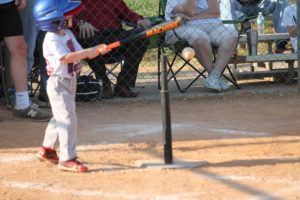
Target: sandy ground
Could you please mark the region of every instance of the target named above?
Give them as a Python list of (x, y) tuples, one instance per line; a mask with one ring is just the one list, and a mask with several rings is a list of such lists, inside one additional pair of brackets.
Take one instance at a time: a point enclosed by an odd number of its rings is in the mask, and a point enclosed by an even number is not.
[(144, 200), (200, 200), (222, 199), (226, 200), (243, 199), (251, 200), (262, 199), (282, 200), (291, 199), (300, 199), (300, 100), (300, 94), (274, 92), (266, 94), (255, 94), (246, 92), (242, 94), (233, 93), (215, 97), (173, 98), (171, 103), (173, 149), (174, 160), (180, 160), (184, 162), (197, 161), (206, 161), (205, 165), (189, 169), (175, 169), (143, 168), (136, 164), (138, 160), (155, 160), (163, 163), (163, 156), (161, 110), (160, 100), (126, 101), (117, 100), (87, 103), (78, 103), (77, 109), (79, 120), (79, 143), (77, 148), (80, 160), (90, 168), (88, 173), (73, 173), (60, 171), (57, 167), (37, 160), (36, 155), (42, 144), (44, 133), (47, 123), (24, 121), (15, 121), (10, 118), (11, 112), (6, 109), (4, 105), (0, 105), (0, 166), (0, 200), (15, 200), (20, 199), (31, 200), (46, 199), (69, 200), (73, 199), (92, 200), (125, 200), (129, 199)]

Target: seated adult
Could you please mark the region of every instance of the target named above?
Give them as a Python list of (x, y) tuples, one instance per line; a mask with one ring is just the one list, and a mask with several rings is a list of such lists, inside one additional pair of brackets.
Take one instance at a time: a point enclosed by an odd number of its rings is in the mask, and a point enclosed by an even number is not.
[[(79, 28), (79, 35), (78, 42), (85, 48), (102, 43), (108, 44), (113, 42), (118, 41), (135, 34), (151, 26), (151, 22), (149, 20), (145, 20), (142, 16), (130, 10), (123, 0), (108, 0), (104, 1), (94, 0), (82, 0), (82, 3), (86, 6), (80, 17), (80, 21), (78, 22)], [(114, 49), (109, 53), (104, 56), (99, 56), (93, 59), (87, 60), (88, 63), (94, 72), (97, 79), (102, 79), (103, 87), (102, 97), (107, 99), (115, 96), (124, 97), (136, 97), (139, 93), (134, 89), (139, 65), (147, 49), (149, 38), (139, 39)], [(116, 85), (113, 93), (110, 80), (106, 74), (106, 68), (104, 58), (111, 57), (114, 56), (122, 56), (124, 60), (123, 66), (118, 76)], [(122, 20), (124, 20), (136, 24), (138, 28), (134, 29), (126, 30), (122, 28)]]
[[(272, 19), (274, 28), (276, 33), (287, 33), (286, 27), (281, 27), (281, 22), (284, 9), (288, 6), (289, 0), (250, 0), (220, 0), (221, 20), (231, 20), (242, 19), (246, 17), (253, 16), (257, 16), (260, 11), (264, 16), (272, 14)], [(291, 53), (286, 47), (288, 40), (276, 40), (275, 43), (276, 48), (275, 53)], [(230, 24), (226, 26), (233, 26), (237, 27), (237, 25)]]
[[(173, 17), (180, 16), (187, 20), (185, 25), (174, 30), (168, 31), (166, 35), (166, 44), (172, 44), (181, 39), (185, 40), (194, 48), (197, 60), (207, 71), (209, 75), (204, 82), (204, 86), (219, 92), (229, 89), (229, 85), (221, 78), (221, 76), (233, 53), (236, 47), (238, 34), (235, 28), (225, 27), (219, 17), (220, 13), (219, 4), (218, 0), (168, 0), (165, 13), (165, 18), (168, 22)], [(216, 60), (213, 62), (212, 46), (218, 47)]]
[(291, 42), (292, 40), (293, 47), (296, 53), (298, 48), (297, 45), (297, 8), (296, 4), (291, 4), (293, 5), (288, 6), (284, 11), (283, 17), (281, 25), (285, 27), (287, 27), (288, 32), (290, 36)]

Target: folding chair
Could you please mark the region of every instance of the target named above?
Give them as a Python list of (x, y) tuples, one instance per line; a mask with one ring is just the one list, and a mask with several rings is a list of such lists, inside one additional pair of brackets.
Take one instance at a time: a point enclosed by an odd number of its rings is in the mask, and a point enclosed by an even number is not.
[[(195, 66), (191, 63), (191, 61), (184, 59), (182, 55), (181, 56), (182, 49), (190, 45), (186, 42), (187, 41), (181, 40), (178, 41), (174, 44), (170, 45), (166, 44), (165, 39), (165, 35), (163, 34), (159, 37), (158, 44), (158, 87), (160, 90), (160, 57), (163, 52), (164, 55), (167, 51), (167, 49), (169, 49), (174, 53), (174, 57), (170, 59), (172, 60), (167, 59), (168, 72), (169, 76), (168, 80), (169, 82), (172, 78), (174, 80), (177, 87), (180, 92), (185, 92), (201, 77), (206, 78), (206, 70), (204, 69), (200, 69)], [(190, 67), (196, 74), (196, 76), (192, 77), (190, 81), (183, 87), (181, 86), (177, 77), (178, 73), (182, 71), (185, 67)], [(227, 65), (223, 71), (223, 77), (230, 82), (237, 88), (239, 89), (240, 87), (237, 82), (231, 70), (228, 65)], [(160, 16), (163, 20), (164, 18), (165, 9), (167, 2), (167, 0), (159, 0), (159, 18)], [(179, 69), (174, 69), (174, 66), (175, 60), (176, 62), (178, 57), (183, 63), (182, 65), (177, 68)], [(213, 49), (214, 59), (216, 58), (216, 49)], [(232, 23), (236, 23), (241, 22), (236, 20), (237, 21), (232, 21)], [(228, 74), (224, 73), (225, 70), (227, 70)], [(229, 21), (225, 23), (230, 23)]]
[(4, 41), (0, 40), (0, 64), (1, 78), (0, 76), (1, 80), (1, 86), (0, 91), (1, 89), (0, 95), (1, 97), (5, 97), (6, 103), (8, 103), (9, 102), (7, 90), (6, 78), (5, 65), (4, 67), (3, 57), (4, 59), (3, 52), (3, 42)]
[(35, 60), (32, 68), (30, 73), (27, 75), (29, 90), (29, 95), (30, 97), (34, 97), (38, 91), (39, 91), (41, 82), (40, 77), (40, 72), (38, 58), (37, 53), (35, 50), (34, 60)]
[(0, 40), (0, 62), (1, 80), (1, 91), (3, 95), (5, 98), (6, 104), (9, 109), (12, 109), (12, 103), (10, 98), (9, 95), (8, 89), (11, 82), (9, 71), (7, 68), (7, 67), (9, 64), (9, 57), (7, 48), (5, 45), (5, 44), (1, 37)]
[[(122, 56), (103, 56), (103, 57), (105, 64), (105, 65), (110, 64), (112, 64), (112, 67), (110, 68), (106, 67), (106, 75), (109, 77), (112, 84), (115, 85), (117, 80), (118, 75), (117, 68), (120, 67), (120, 70), (123, 66), (124, 60)], [(92, 76), (94, 74), (93, 70), (92, 72), (90, 72), (88, 76)]]
[[(41, 80), (40, 57), (41, 55), (40, 54), (42, 50), (42, 47), (38, 45), (41, 45), (43, 41), (43, 39), (42, 38), (45, 36), (46, 32), (40, 32), (37, 37), (34, 51), (34, 62), (30, 72), (27, 76), (28, 82), (29, 97), (34, 97), (39, 91), (40, 93), (41, 85)], [(39, 36), (43, 36), (43, 37), (39, 38)]]
[[(168, 58), (167, 60), (167, 64), (168, 68), (167, 73), (170, 74), (167, 80), (169, 81), (172, 79), (174, 80), (177, 87), (180, 92), (186, 92), (201, 76), (205, 78), (207, 77), (203, 74), (207, 71), (204, 69), (200, 70), (195, 67), (191, 62), (190, 60), (186, 60), (181, 54), (182, 49), (183, 49), (188, 46), (189, 46), (187, 42), (183, 40), (181, 40), (172, 45), (165, 45), (164, 38), (164, 36), (160, 36), (158, 42), (159, 42), (158, 49), (158, 87), (160, 90), (160, 63), (161, 65), (160, 57), (162, 53), (166, 54), (167, 51), (165, 47), (169, 48), (174, 54), (173, 58), (171, 58), (171, 62)], [(197, 74), (196, 78), (195, 76), (183, 89), (181, 86), (178, 79), (177, 79), (176, 75), (183, 70), (186, 66), (187, 66), (194, 70)], [(177, 70), (173, 68), (175, 63), (178, 59), (182, 60), (183, 64), (179, 66)]]

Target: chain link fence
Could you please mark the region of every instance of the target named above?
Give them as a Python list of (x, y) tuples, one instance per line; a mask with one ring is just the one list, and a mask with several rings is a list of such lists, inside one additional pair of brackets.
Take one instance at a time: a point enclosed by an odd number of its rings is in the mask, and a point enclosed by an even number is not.
[[(282, 84), (288, 84), (295, 83), (297, 79), (297, 57), (284, 21), (284, 17), (295, 20), (297, 15), (290, 16), (291, 12), (284, 13), (285, 8), (289, 6), (296, 8), (295, 1), (241, 1), (219, 0), (220, 12), (220, 19), (213, 17), (195, 21), (187, 21), (186, 25), (173, 31), (146, 39), (137, 40), (114, 50), (108, 54), (92, 60), (87, 60), (86, 72), (103, 81), (104, 88), (110, 87), (130, 87), (143, 86), (149, 84), (155, 86), (159, 78), (159, 55), (165, 52), (168, 56), (170, 84), (182, 91), (187, 91), (192, 88), (205, 86), (205, 79), (214, 68), (224, 73), (222, 80), (232, 88), (263, 85), (270, 85), (276, 87)], [(140, 31), (139, 29), (128, 26), (126, 22), (135, 23), (136, 16), (124, 8), (118, 8), (118, 2), (110, 12), (102, 1), (85, 1), (86, 10), (80, 15), (80, 20), (90, 23), (99, 30), (94, 37), (79, 40), (83, 47), (87, 47), (102, 43), (110, 43), (127, 37)], [(146, 18), (157, 16), (166, 21), (166, 13), (172, 17), (172, 9), (184, 1), (168, 1), (158, 0), (144, 1), (124, 0), (130, 10)], [(183, 58), (181, 52), (186, 46), (191, 46), (196, 52), (196, 57), (189, 61)], [(261, 11), (264, 17), (264, 34), (258, 33), (257, 16)], [(114, 19), (116, 12), (123, 13), (118, 16), (122, 23), (122, 29), (116, 28)], [(206, 1), (198, 1), (197, 12), (206, 10)], [(128, 16), (124, 16), (124, 12), (128, 12)], [(217, 23), (217, 27), (209, 23)], [(201, 38), (207, 41), (201, 42)], [(220, 23), (225, 24), (225, 28)], [(250, 36), (252, 32), (252, 41)]]
[[(231, 90), (242, 87), (267, 85), (276, 88), (283, 84), (297, 84), (297, 74), (298, 56), (295, 51), (297, 45), (295, 42), (297, 37), (290, 32), (298, 33), (295, 27), (297, 23), (296, 1), (234, 0), (224, 0), (214, 1), (196, 0), (197, 7), (195, 11), (202, 12), (210, 6), (212, 15), (208, 17), (201, 17), (197, 20), (190, 21), (189, 17), (183, 17), (187, 19), (187, 23), (182, 27), (164, 34), (136, 40), (114, 49), (108, 54), (84, 61), (82, 74), (92, 77), (103, 83), (103, 98), (110, 98), (114, 96), (133, 97), (137, 95), (135, 87), (159, 87), (160, 63), (160, 54), (167, 54), (168, 58), (169, 82), (171, 87), (177, 88), (182, 92), (187, 92), (192, 89), (201, 91), (208, 88), (222, 92), (229, 86)], [(136, 0), (112, 1), (82, 0), (85, 8), (74, 20), (74, 32), (83, 48), (87, 48), (100, 44), (108, 44), (126, 38), (143, 30), (142, 26), (137, 22), (143, 19), (149, 19), (153, 25), (173, 18), (173, 14), (182, 15), (182, 10), (173, 11), (186, 1), (168, 0)], [(181, 51), (188, 46), (195, 50), (196, 56), (190, 60), (186, 60)], [(264, 17), (264, 34), (258, 34), (257, 17), (261, 11)], [(222, 79), (206, 81), (212, 71), (215, 76), (221, 76)], [(220, 13), (215, 10), (220, 6)], [(217, 2), (217, 6), (212, 3)]]

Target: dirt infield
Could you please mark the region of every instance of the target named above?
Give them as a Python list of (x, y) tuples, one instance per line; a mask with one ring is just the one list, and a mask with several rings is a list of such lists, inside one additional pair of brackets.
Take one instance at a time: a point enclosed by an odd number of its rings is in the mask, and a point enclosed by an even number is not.
[(206, 165), (190, 169), (158, 169), (140, 168), (135, 162), (139, 160), (163, 160), (161, 112), (160, 100), (138, 101), (106, 101), (91, 103), (79, 103), (77, 109), (79, 120), (79, 138), (78, 153), (81, 161), (91, 169), (88, 173), (80, 174), (59, 171), (57, 167), (38, 161), (35, 156), (40, 148), (47, 123), (23, 121), (15, 121), (10, 119), (11, 113), (1, 104), (0, 109), (0, 169), (0, 200), (7, 200), (45, 200), (49, 199), (64, 200), (78, 199), (87, 200), (132, 200), (209, 200), (213, 199), (236, 200), (245, 199), (249, 200), (264, 199), (280, 200), (293, 199), (300, 199), (300, 94), (275, 92), (268, 94), (254, 94), (248, 93), (227, 95), (216, 97), (175, 98), (171, 102), (173, 145), (173, 151), (174, 159), (186, 160), (207, 161)]

